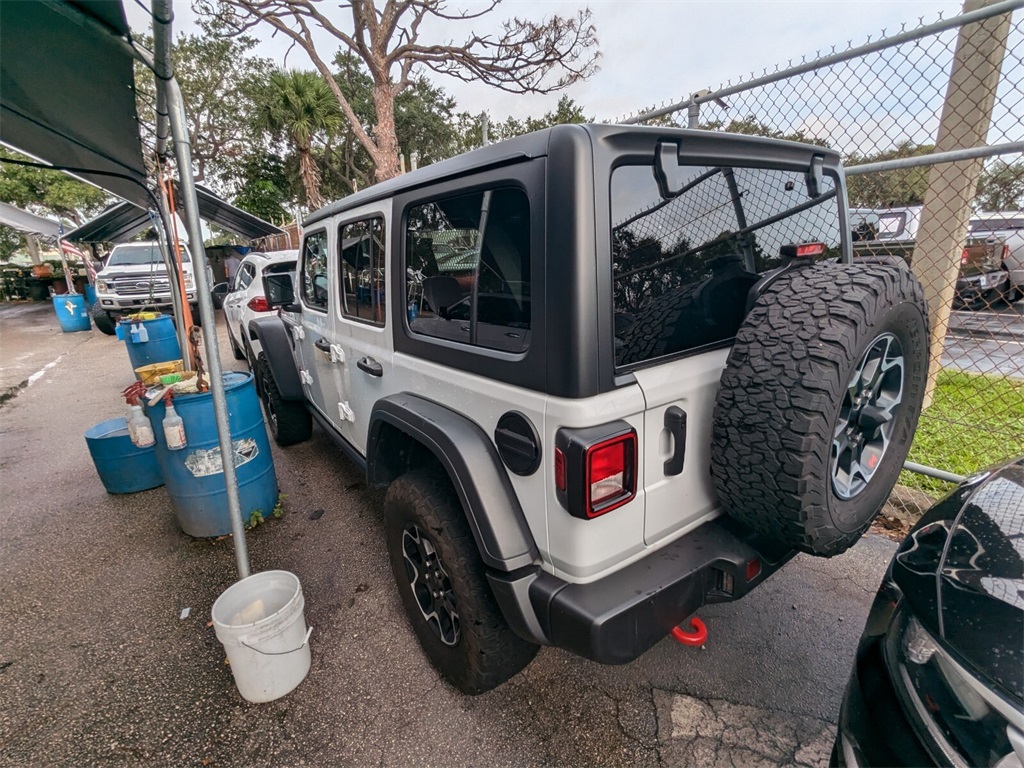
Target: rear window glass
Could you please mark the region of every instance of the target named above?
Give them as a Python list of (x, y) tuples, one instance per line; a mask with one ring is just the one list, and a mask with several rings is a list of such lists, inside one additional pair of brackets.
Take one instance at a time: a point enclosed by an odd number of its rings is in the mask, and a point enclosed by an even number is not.
[[(163, 264), (163, 258), (159, 246), (152, 244), (139, 244), (137, 245), (124, 245), (116, 247), (111, 253), (107, 262), (107, 266), (118, 266)], [(182, 261), (186, 263), (190, 261), (188, 250), (182, 249)]]
[(725, 342), (734, 337), (744, 316), (747, 294), (763, 273), (782, 264), (781, 246), (805, 243), (824, 243), (823, 257), (839, 255), (840, 223), (834, 179), (826, 174), (819, 197), (809, 199), (803, 173), (738, 167), (680, 166), (674, 188), (683, 191), (668, 200), (661, 196), (652, 165), (618, 167), (613, 173), (611, 184), (613, 295), (615, 318), (615, 357), (617, 366), (628, 366)]

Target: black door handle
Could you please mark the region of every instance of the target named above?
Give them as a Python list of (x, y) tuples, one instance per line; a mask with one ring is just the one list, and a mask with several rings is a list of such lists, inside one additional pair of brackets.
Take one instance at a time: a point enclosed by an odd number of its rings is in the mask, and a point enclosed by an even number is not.
[(381, 377), (383, 373), (383, 369), (380, 363), (369, 357), (364, 357), (357, 362), (357, 367), (361, 370), (372, 376)]
[(314, 346), (318, 349), (329, 354), (330, 352), (330, 344), (325, 338), (321, 337), (314, 342)]
[(674, 445), (672, 456), (664, 462), (664, 473), (668, 476), (678, 475), (682, 472), (685, 458), (686, 427), (687, 413), (677, 406), (671, 406), (665, 411), (664, 424), (665, 428), (671, 433)]

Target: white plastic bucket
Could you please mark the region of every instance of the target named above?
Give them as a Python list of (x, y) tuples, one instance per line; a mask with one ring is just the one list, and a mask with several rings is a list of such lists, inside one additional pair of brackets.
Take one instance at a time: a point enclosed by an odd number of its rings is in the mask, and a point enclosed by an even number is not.
[(289, 571), (276, 570), (257, 573), (237, 582), (223, 592), (213, 605), (212, 618), (217, 637), (224, 646), (238, 690), (246, 700), (257, 703), (273, 701), (292, 691), (306, 676), (310, 668), (311, 658), (308, 640), (311, 629), (307, 631), (303, 612), (304, 599), (299, 579)]

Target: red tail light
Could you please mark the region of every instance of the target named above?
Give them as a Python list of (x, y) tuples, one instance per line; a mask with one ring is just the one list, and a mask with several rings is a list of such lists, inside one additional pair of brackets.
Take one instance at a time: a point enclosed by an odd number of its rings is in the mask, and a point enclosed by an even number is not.
[(825, 247), (824, 243), (820, 242), (815, 242), (813, 243), (806, 243), (797, 245), (796, 252), (796, 257), (800, 258), (818, 256), (824, 253)]
[(968, 249), (964, 248), (961, 255), (961, 264), (967, 264), (969, 260)]
[(1010, 246), (1004, 243), (1002, 250), (1002, 260), (1005, 265), (1005, 260), (1009, 257), (1010, 253)]
[(586, 456), (586, 485), (587, 499), (586, 514), (589, 519), (606, 513), (628, 502), (635, 495), (636, 467), (636, 435), (631, 433), (598, 444), (588, 449)]
[(638, 458), (638, 441), (636, 432), (630, 424), (623, 420), (595, 427), (557, 430), (554, 455), (555, 485), (559, 501), (571, 515), (584, 519), (592, 519), (607, 513), (633, 500), (637, 492)]
[(255, 312), (268, 312), (271, 308), (266, 298), (262, 296), (251, 298), (247, 304), (248, 308)]

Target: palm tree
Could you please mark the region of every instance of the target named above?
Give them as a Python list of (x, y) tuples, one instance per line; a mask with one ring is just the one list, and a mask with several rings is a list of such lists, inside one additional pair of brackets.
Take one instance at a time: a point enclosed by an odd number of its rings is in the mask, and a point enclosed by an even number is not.
[(299, 156), (299, 170), (308, 206), (312, 209), (320, 208), (324, 202), (320, 193), (321, 174), (311, 153), (311, 142), (317, 134), (332, 134), (342, 127), (342, 118), (338, 104), (328, 85), (318, 73), (304, 71), (278, 71), (271, 74), (268, 86), (259, 105), (258, 118), (263, 127), (275, 134), (284, 135), (294, 146)]

